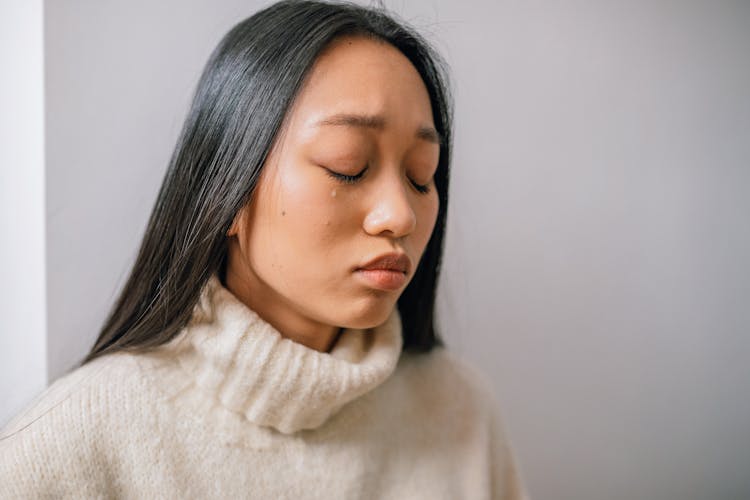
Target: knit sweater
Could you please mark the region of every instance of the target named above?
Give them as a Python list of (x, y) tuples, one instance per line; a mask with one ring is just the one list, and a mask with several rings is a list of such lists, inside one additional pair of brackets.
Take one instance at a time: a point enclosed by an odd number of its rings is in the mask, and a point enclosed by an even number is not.
[(186, 327), (171, 341), (148, 353), (114, 353), (97, 358), (57, 380), (3, 430), (0, 440), (0, 498), (297, 499), (518, 499), (526, 496), (487, 380), (451, 351), (440, 347), (426, 354), (402, 353), (401, 321), (396, 307), (385, 323), (369, 330), (344, 329), (330, 353), (320, 352), (287, 339), (229, 292), (214, 274), (207, 283)]

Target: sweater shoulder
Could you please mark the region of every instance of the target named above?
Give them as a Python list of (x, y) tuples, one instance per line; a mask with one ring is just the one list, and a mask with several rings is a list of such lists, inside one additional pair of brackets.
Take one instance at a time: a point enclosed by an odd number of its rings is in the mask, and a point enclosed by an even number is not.
[[(68, 413), (72, 406), (79, 406), (84, 403), (89, 405), (96, 404), (97, 394), (104, 387), (108, 387), (123, 380), (123, 375), (131, 374), (136, 365), (128, 354), (114, 354), (98, 358), (61, 376), (41, 392), (19, 413), (12, 418), (0, 432), (0, 443), (21, 433), (26, 429), (53, 425), (53, 422), (66, 422), (59, 418), (62, 412)], [(74, 413), (69, 416), (75, 417)]]
[(490, 379), (467, 359), (461, 355), (445, 347), (439, 347), (426, 354), (407, 354), (399, 361), (399, 369), (403, 378), (422, 395), (430, 395), (441, 400), (434, 403), (452, 401), (451, 406), (463, 405), (483, 414), (494, 410), (497, 404)]
[(429, 436), (430, 447), (435, 454), (442, 441), (449, 455), (461, 457), (461, 463), (473, 463), (477, 475), (469, 482), (482, 485), (492, 498), (527, 500), (528, 496), (515, 454), (507, 432), (501, 409), (490, 378), (466, 358), (444, 347), (440, 347), (427, 354), (406, 355), (399, 365), (401, 380), (398, 397), (400, 401), (409, 401), (403, 412), (415, 421), (420, 422), (420, 429), (437, 429), (437, 433)]
[(108, 417), (116, 410), (116, 394), (126, 391), (136, 365), (128, 354), (113, 354), (99, 358), (80, 367), (59, 378), (41, 393), (5, 426), (0, 434), (0, 497), (28, 497), (57, 496), (63, 485), (84, 485), (85, 492), (94, 494), (94, 490), (85, 489), (96, 485), (106, 451), (100, 448), (101, 436), (106, 433)]

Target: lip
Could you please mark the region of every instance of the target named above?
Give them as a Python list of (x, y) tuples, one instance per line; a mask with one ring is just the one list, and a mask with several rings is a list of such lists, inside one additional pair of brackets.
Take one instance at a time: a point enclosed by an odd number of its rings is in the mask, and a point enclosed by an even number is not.
[(400, 271), (381, 269), (358, 269), (355, 274), (364, 280), (369, 287), (387, 291), (394, 291), (403, 287), (407, 281), (407, 275)]
[(371, 287), (383, 290), (392, 291), (400, 289), (406, 284), (409, 273), (411, 269), (411, 261), (406, 254), (393, 252), (394, 253), (383, 254), (372, 259), (355, 270), (355, 274), (362, 278)]
[(364, 264), (359, 266), (356, 270), (378, 270), (397, 271), (409, 275), (411, 268), (411, 259), (404, 253), (391, 252), (391, 253), (383, 254), (372, 259)]

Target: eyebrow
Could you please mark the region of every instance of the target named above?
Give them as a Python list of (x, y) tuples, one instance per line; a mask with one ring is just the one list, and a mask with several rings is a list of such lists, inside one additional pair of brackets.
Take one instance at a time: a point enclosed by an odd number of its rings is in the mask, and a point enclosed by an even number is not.
[[(370, 115), (346, 113), (339, 113), (323, 119), (315, 123), (314, 126), (347, 126), (382, 130), (386, 124), (385, 118), (380, 115)], [(415, 133), (415, 137), (436, 144), (442, 144), (443, 140), (440, 134), (434, 127), (424, 125), (419, 127)]]

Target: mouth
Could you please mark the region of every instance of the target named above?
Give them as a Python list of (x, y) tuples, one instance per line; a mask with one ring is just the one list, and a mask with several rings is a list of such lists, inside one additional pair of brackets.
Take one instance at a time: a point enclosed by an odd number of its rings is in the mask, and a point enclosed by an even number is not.
[(382, 254), (374, 258), (363, 264), (355, 270), (355, 274), (362, 278), (370, 287), (390, 291), (397, 290), (403, 287), (407, 281), (411, 268), (411, 260), (406, 253), (392, 252), (390, 253)]
[(411, 267), (411, 260), (406, 253), (392, 252), (380, 255), (359, 266), (357, 269), (374, 270), (382, 270), (399, 271), (406, 274), (409, 274)]
[(398, 290), (407, 282), (407, 274), (403, 271), (391, 269), (357, 269), (355, 273), (359, 276), (371, 287), (388, 291)]

